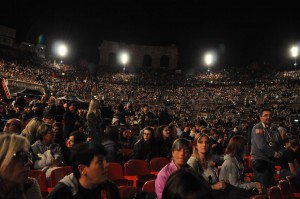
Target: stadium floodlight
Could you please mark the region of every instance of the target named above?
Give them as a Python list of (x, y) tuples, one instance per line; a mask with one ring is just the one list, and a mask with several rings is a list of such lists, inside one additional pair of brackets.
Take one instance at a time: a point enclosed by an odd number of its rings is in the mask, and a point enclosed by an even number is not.
[(123, 71), (125, 74), (125, 69), (127, 64), (129, 61), (129, 54), (126, 52), (122, 52), (121, 54), (120, 52), (119, 59), (123, 66)]
[[(68, 48), (66, 44), (64, 42), (58, 41), (54, 43), (52, 50), (52, 52), (55, 58), (57, 58), (62, 59), (62, 58), (67, 56), (68, 52)], [(54, 58), (54, 67), (56, 62), (56, 61)], [(61, 61), (62, 63), (62, 60)]]
[(207, 71), (210, 72), (210, 68), (211, 66), (215, 60), (214, 61), (215, 58), (213, 57), (215, 57), (213, 53), (206, 53), (204, 56), (204, 62), (208, 69)]
[(293, 46), (290, 50), (292, 57), (294, 57), (295, 61), (294, 65), (295, 67), (295, 71), (296, 69), (297, 63), (296, 59), (297, 61), (297, 57), (299, 52), (299, 48), (297, 46)]

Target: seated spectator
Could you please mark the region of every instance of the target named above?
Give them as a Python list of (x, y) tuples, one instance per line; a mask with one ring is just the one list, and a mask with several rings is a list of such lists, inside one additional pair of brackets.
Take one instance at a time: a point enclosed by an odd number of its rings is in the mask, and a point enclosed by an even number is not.
[(171, 158), (171, 149), (174, 139), (171, 137), (170, 132), (168, 126), (164, 125), (163, 125), (159, 127), (157, 131), (157, 140), (159, 148), (159, 156), (161, 157), (165, 157), (169, 159)]
[(66, 163), (66, 165), (70, 165), (70, 158), (71, 152), (73, 148), (75, 145), (86, 141), (86, 137), (82, 133), (78, 132), (74, 132), (72, 133), (71, 133), (68, 140), (60, 144), (64, 159), (65, 159)]
[(21, 133), (23, 129), (23, 122), (20, 120), (16, 118), (14, 118), (7, 120), (7, 121), (4, 126), (3, 131), (3, 133), (12, 133), (21, 134)]
[(209, 198), (213, 198), (213, 196), (210, 188), (203, 178), (202, 178), (195, 172), (191, 169), (182, 168), (184, 169), (179, 169), (175, 171), (175, 172), (171, 174), (167, 181), (162, 194), (162, 199), (168, 199), (172, 198), (181, 199), (186, 199), (186, 198), (190, 199)]
[(65, 177), (56, 185), (48, 196), (48, 199), (61, 199), (84, 198), (105, 198), (120, 199), (120, 194), (117, 186), (109, 180), (108, 181), (107, 174), (108, 164), (105, 157), (107, 153), (104, 147), (100, 144), (96, 142), (92, 141), (83, 143), (77, 145), (72, 152), (71, 157), (71, 164), (73, 169), (73, 173)]
[(138, 140), (135, 144), (133, 148), (133, 152), (130, 159), (134, 159), (145, 160), (150, 161), (152, 158), (157, 157), (158, 157), (159, 149), (157, 145), (157, 143), (154, 136), (154, 130), (150, 127), (145, 127), (143, 131), (143, 137)]
[(192, 147), (190, 141), (186, 139), (182, 138), (181, 138), (174, 140), (172, 147), (172, 161), (162, 168), (158, 174), (155, 183), (155, 191), (158, 199), (162, 199), (162, 194), (166, 183), (170, 175), (176, 171), (176, 170), (181, 169), (186, 167), (190, 168), (190, 167), (187, 163), (192, 151)]
[(102, 144), (106, 150), (107, 152), (106, 160), (109, 162), (118, 162), (118, 148), (119, 132), (118, 128), (115, 126), (107, 126), (105, 130), (104, 131)]
[(42, 199), (41, 192), (38, 184), (35, 179), (28, 177), (31, 164), (32, 166), (32, 157), (29, 151), (30, 145), (27, 139), (19, 135), (13, 134), (4, 134), (0, 136), (0, 192), (0, 199), (8, 199), (12, 198), (21, 199)]
[(34, 144), (32, 143), (36, 142), (37, 138), (37, 130), (40, 125), (43, 124), (43, 120), (39, 118), (32, 118), (29, 122), (25, 127), (22, 132), (21, 135), (24, 136), (29, 140), (30, 144)]
[(297, 159), (296, 153), (292, 150), (290, 141), (292, 140), (286, 137), (283, 141), (284, 141), (285, 144), (284, 145), (285, 150), (283, 152), (282, 156), (279, 157), (276, 162), (276, 165), (281, 166), (280, 174), (280, 178), (283, 179), (284, 179), (288, 176), (296, 176), (300, 171), (300, 167), (298, 162)]
[(44, 123), (52, 125), (55, 121), (55, 117), (52, 113), (46, 112), (44, 112), (43, 115), (43, 119)]
[(228, 145), (225, 151), (224, 162), (222, 165), (219, 177), (219, 180), (227, 182), (232, 185), (238, 187), (248, 190), (253, 190), (251, 189), (257, 188), (260, 194), (261, 192), (262, 194), (262, 184), (258, 182), (244, 182), (242, 181), (244, 172), (243, 160), (246, 149), (246, 141), (244, 137), (237, 135), (238, 136), (233, 136), (230, 140)]
[(63, 155), (61, 151), (61, 147), (56, 143), (54, 143), (55, 135), (52, 129), (52, 126), (47, 124), (42, 124), (38, 127), (37, 131), (38, 139), (31, 147), (33, 152), (38, 158), (35, 160), (34, 165), (34, 169), (38, 169), (43, 171), (46, 172), (46, 177), (49, 178), (52, 170), (60, 166), (63, 166), (65, 162), (64, 161)]

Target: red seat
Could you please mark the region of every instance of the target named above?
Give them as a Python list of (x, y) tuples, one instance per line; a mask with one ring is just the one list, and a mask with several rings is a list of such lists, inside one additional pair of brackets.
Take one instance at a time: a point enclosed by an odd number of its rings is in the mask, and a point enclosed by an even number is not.
[(156, 158), (152, 158), (150, 161), (150, 173), (157, 175), (160, 170), (166, 165), (170, 162), (168, 158), (162, 157), (154, 157)]
[(150, 181), (146, 181), (142, 188), (142, 191), (150, 193), (153, 192), (155, 192), (155, 180), (148, 180)]
[(129, 179), (127, 180), (133, 181), (133, 186), (136, 187), (139, 185), (139, 187), (142, 187), (145, 182), (149, 180), (155, 179), (156, 177), (155, 175), (151, 174), (149, 169), (148, 164), (145, 160), (128, 160), (124, 165), (124, 178)]
[(52, 188), (62, 179), (67, 175), (71, 174), (72, 172), (69, 167), (61, 167), (56, 169), (51, 172), (50, 177), (48, 183), (48, 191), (51, 192)]
[(299, 182), (297, 182), (297, 178), (293, 176), (287, 176), (286, 178), (288, 181), (290, 185), (291, 189), (293, 193), (298, 192), (300, 192), (299, 186)]
[(108, 178), (114, 182), (119, 186), (124, 185), (124, 186), (128, 185), (128, 180), (124, 178), (123, 169), (121, 164), (120, 163), (116, 163), (110, 162), (108, 166)]
[(269, 198), (265, 195), (253, 195), (252, 197), (251, 195), (249, 199), (267, 199)]
[(136, 193), (138, 193), (141, 191), (138, 188), (130, 186), (119, 186), (120, 196), (121, 199), (131, 199), (135, 197)]
[(48, 194), (47, 184), (45, 172), (38, 170), (30, 170), (29, 175), (29, 177), (31, 177), (37, 180), (38, 183), (42, 194), (43, 198), (47, 198), (46, 197)]
[(280, 179), (280, 174), (281, 166), (275, 166), (275, 173), (276, 171), (274, 179), (277, 181), (281, 180)]
[(284, 199), (281, 192), (280, 188), (276, 186), (272, 186), (268, 188), (267, 187), (268, 194), (268, 198), (271, 199)]
[(293, 193), (293, 192), (290, 186), (288, 181), (286, 180), (280, 180), (279, 183), (279, 185), (278, 185), (281, 191), (283, 198), (287, 199), (300, 198), (300, 193)]

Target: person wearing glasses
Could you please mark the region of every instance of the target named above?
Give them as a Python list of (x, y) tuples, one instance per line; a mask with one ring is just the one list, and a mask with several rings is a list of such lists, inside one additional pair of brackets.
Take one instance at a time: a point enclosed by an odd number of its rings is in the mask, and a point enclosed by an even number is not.
[(142, 138), (139, 139), (135, 144), (133, 148), (133, 152), (130, 159), (146, 160), (149, 161), (153, 158), (156, 157), (158, 157), (159, 151), (158, 145), (156, 140), (155, 137), (153, 128), (149, 127), (145, 127), (143, 130), (143, 133)]
[(64, 165), (65, 163), (63, 155), (61, 149), (60, 145), (56, 143), (54, 143), (55, 138), (55, 134), (53, 130), (51, 125), (43, 123), (37, 129), (37, 133), (38, 139), (31, 147), (31, 148), (33, 152), (36, 156), (37, 157), (35, 161), (34, 162), (34, 169), (42, 170), (42, 171), (46, 172), (46, 177), (49, 178), (52, 170)]
[(30, 166), (32, 165), (32, 157), (29, 151), (30, 145), (27, 139), (19, 135), (15, 134), (2, 134), (0, 137), (0, 193), (0, 199), (42, 199), (41, 192), (38, 184), (35, 179), (29, 177)]
[(21, 133), (23, 129), (23, 122), (20, 120), (16, 118), (12, 118), (8, 120), (7, 120), (6, 124), (5, 124), (3, 129), (3, 133), (12, 133), (21, 134)]

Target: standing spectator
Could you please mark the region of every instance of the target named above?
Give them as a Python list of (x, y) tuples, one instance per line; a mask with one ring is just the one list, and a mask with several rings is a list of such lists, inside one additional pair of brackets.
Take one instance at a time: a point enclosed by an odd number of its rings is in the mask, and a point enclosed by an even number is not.
[(76, 105), (75, 103), (71, 103), (66, 112), (64, 113), (63, 118), (64, 123), (63, 124), (63, 132), (64, 138), (68, 138), (70, 133), (73, 132), (75, 123), (79, 118), (77, 114), (77, 110)]
[(43, 120), (39, 118), (32, 118), (27, 125), (26, 125), (21, 134), (21, 135), (25, 136), (29, 141), (31, 145), (32, 144), (37, 140), (37, 130), (40, 125), (43, 124)]
[(272, 117), (272, 111), (269, 109), (263, 108), (260, 113), (260, 122), (253, 127), (251, 135), (252, 139), (251, 146), (251, 152), (252, 166), (254, 174), (255, 179), (262, 183), (264, 187), (264, 193), (267, 193), (267, 188), (273, 185), (275, 168), (275, 160), (279, 158), (283, 153), (284, 149), (282, 140), (278, 130), (271, 127)]
[(101, 128), (101, 121), (102, 123), (101, 114), (99, 100), (95, 99), (92, 99), (90, 102), (86, 118), (87, 122), (87, 130), (89, 134), (89, 137), (91, 137), (93, 141), (97, 141), (100, 142), (102, 141)]

